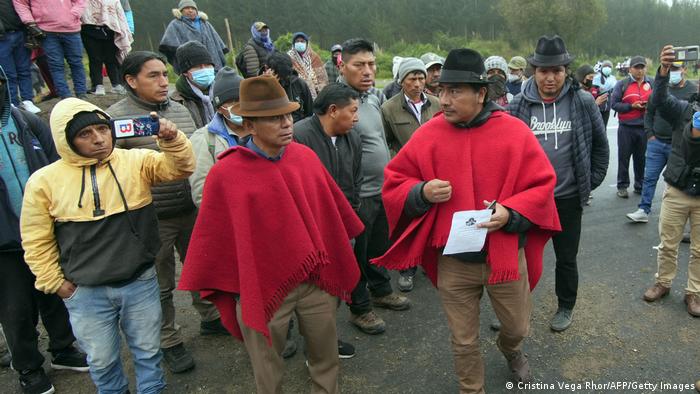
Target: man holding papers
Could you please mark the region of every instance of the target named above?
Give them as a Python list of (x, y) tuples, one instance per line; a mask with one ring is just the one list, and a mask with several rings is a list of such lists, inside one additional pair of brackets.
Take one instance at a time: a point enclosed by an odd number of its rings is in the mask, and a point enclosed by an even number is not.
[[(527, 381), (529, 377), (528, 361), (522, 350), (522, 342), (528, 333), (531, 308), (530, 290), (537, 282), (542, 270), (542, 253), (544, 245), (554, 232), (560, 230), (553, 193), (556, 182), (554, 170), (532, 132), (524, 123), (509, 115), (487, 99), (487, 80), (481, 55), (472, 49), (458, 49), (449, 52), (440, 79), (440, 104), (443, 112), (419, 128), (413, 136), (386, 168), (382, 194), (394, 243), (388, 252), (373, 263), (392, 269), (404, 269), (421, 264), (438, 289), (450, 328), (455, 365), (461, 393), (483, 393), (484, 372), (479, 347), (479, 302), (485, 286), (502, 326), (497, 343), (507, 360), (516, 381)], [(469, 225), (460, 216), (468, 210), (477, 227), (488, 231), (483, 248), (475, 252), (461, 252), (445, 255), (444, 250), (449, 238), (476, 237), (479, 231), (463, 231), (458, 228)], [(492, 207), (492, 212), (483, 222), (477, 212)], [(457, 224), (453, 225), (454, 214), (459, 212)]]

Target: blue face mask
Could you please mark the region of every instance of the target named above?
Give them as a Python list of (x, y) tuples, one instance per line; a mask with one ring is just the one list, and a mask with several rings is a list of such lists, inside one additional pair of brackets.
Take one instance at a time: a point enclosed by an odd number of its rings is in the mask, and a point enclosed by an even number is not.
[(212, 84), (215, 78), (215, 72), (213, 67), (198, 70), (191, 72), (192, 83), (193, 82), (200, 87), (207, 88)]
[(301, 53), (305, 52), (307, 45), (305, 42), (295, 42), (294, 45), (295, 50), (300, 53)]
[(241, 116), (231, 113), (229, 113), (228, 120), (232, 123), (237, 126), (242, 126), (243, 119)]
[(670, 74), (670, 80), (669, 80), (672, 85), (678, 85), (682, 80), (682, 72), (680, 71), (671, 71)]
[(607, 66), (602, 68), (602, 73), (606, 76), (610, 76), (611, 72), (612, 72), (612, 68)]

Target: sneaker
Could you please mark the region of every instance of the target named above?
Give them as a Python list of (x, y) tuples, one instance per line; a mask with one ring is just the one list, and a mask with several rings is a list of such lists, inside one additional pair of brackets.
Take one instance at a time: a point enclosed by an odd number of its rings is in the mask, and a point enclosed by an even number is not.
[(170, 371), (174, 373), (181, 373), (189, 370), (195, 368), (195, 362), (192, 356), (186, 349), (182, 343), (169, 348), (163, 348), (163, 360)]
[(620, 198), (625, 198), (625, 199), (629, 197), (627, 189), (618, 189), (617, 192), (617, 196)]
[(564, 331), (569, 328), (572, 322), (573, 311), (567, 308), (559, 307), (557, 311), (551, 321), (550, 327), (553, 331), (560, 332)]
[(349, 321), (365, 333), (371, 335), (382, 334), (385, 330), (385, 323), (374, 311), (370, 311), (361, 315), (357, 315), (352, 313)]
[(230, 335), (230, 332), (222, 325), (220, 317), (212, 321), (206, 322), (200, 322), (200, 335), (204, 336), (211, 335)]
[(8, 350), (4, 349), (0, 354), (0, 367), (2, 367), (7, 368), (11, 366), (12, 357)]
[(339, 340), (337, 341), (338, 345), (338, 354), (340, 359), (348, 359), (354, 357), (356, 353), (355, 352), (355, 348), (352, 344)]
[(21, 102), (20, 107), (25, 110), (34, 114), (40, 113), (41, 109), (36, 106), (31, 100), (25, 100)]
[(75, 347), (71, 346), (66, 349), (54, 353), (50, 364), (53, 369), (60, 370), (70, 370), (80, 372), (89, 372), (89, 367), (86, 360), (87, 355), (79, 351)]
[(399, 276), (398, 283), (398, 287), (400, 291), (405, 292), (409, 292), (413, 289), (414, 285), (413, 283), (414, 275), (413, 275), (409, 273), (403, 274), (403, 273)]
[(648, 213), (646, 213), (643, 209), (639, 209), (635, 211), (635, 212), (627, 214), (627, 218), (636, 223), (647, 223), (648, 221)]
[(404, 296), (400, 295), (396, 293), (392, 293), (382, 297), (372, 297), (372, 301), (375, 306), (387, 309), (398, 311), (406, 310), (410, 308), (410, 302), (408, 298)]
[(531, 380), (529, 364), (528, 360), (527, 355), (520, 351), (505, 357), (508, 362), (508, 366), (511, 372), (511, 377), (512, 381), (517, 382), (521, 382), (525, 383)]
[(97, 96), (103, 96), (106, 94), (105, 90), (104, 85), (97, 85), (94, 90), (93, 94)]
[(121, 85), (116, 85), (112, 87), (112, 93), (121, 95), (125, 95), (126, 93), (126, 89)]
[(35, 370), (28, 370), (20, 372), (19, 380), (24, 394), (51, 394), (55, 392), (55, 389), (46, 375), (43, 369), (41, 368)]

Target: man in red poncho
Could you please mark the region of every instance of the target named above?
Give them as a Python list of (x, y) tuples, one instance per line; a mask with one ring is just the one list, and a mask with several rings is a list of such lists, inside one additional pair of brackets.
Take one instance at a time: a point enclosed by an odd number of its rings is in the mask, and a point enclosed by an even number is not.
[[(479, 302), (485, 286), (502, 327), (497, 342), (516, 381), (529, 380), (529, 362), (522, 351), (522, 342), (528, 333), (531, 308), (530, 290), (536, 285), (542, 270), (542, 253), (545, 242), (560, 228), (553, 196), (555, 174), (544, 152), (528, 127), (521, 121), (509, 115), (487, 99), (488, 82), (481, 55), (472, 49), (458, 49), (449, 52), (440, 77), (440, 103), (443, 112), (419, 128), (413, 136), (386, 168), (382, 194), (394, 242), (391, 249), (373, 263), (392, 269), (405, 269), (420, 263), (438, 289), (450, 330), (455, 366), (461, 393), (483, 393), (484, 372), (479, 347)], [(495, 201), (490, 221), (478, 224), (489, 231), (482, 251), (443, 255), (454, 212), (483, 209)]]
[(345, 197), (313, 151), (292, 141), (292, 114), (300, 105), (288, 100), (286, 93), (275, 78), (263, 76), (243, 80), (240, 87), (240, 100), (231, 111), (243, 117), (243, 127), (252, 137), (221, 154), (206, 179), (202, 200), (179, 286), (183, 290), (200, 291), (202, 296), (215, 304), (221, 313), (222, 322), (235, 337), (243, 340), (251, 360), (258, 393), (281, 393), (284, 364), (281, 354), (285, 345), (287, 329), (292, 312), (298, 316), (300, 332), (305, 337), (306, 351), (312, 383), (312, 393), (337, 393), (339, 368), (336, 328), (337, 297), (347, 301), (359, 278), (359, 272), (349, 240), (362, 232), (363, 226)]

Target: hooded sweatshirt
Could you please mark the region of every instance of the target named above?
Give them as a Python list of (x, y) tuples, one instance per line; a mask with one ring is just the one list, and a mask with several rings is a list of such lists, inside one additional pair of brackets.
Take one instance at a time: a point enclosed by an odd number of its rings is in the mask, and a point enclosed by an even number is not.
[(190, 142), (181, 131), (172, 141), (157, 141), (161, 152), (148, 149), (136, 149), (126, 150), (115, 148), (107, 158), (102, 160), (81, 156), (72, 149), (67, 140), (65, 131), (68, 123), (79, 112), (103, 111), (90, 103), (71, 97), (58, 103), (51, 113), (51, 128), (54, 141), (61, 159), (35, 172), (27, 182), (20, 223), (25, 260), (36, 277), (36, 288), (46, 293), (55, 293), (66, 279), (79, 286), (121, 285), (128, 283), (152, 266), (160, 246), (156, 213), (152, 203), (151, 186), (156, 183), (187, 178), (194, 169), (194, 157)]
[(573, 146), (571, 103), (571, 97), (568, 93), (572, 83), (567, 79), (557, 98), (552, 102), (545, 102), (541, 97), (534, 79), (530, 78), (522, 85), (522, 98), (529, 103), (530, 117), (528, 124), (543, 148), (556, 172), (557, 182), (554, 192), (555, 198), (565, 198), (577, 195), (578, 191), (574, 169)]

